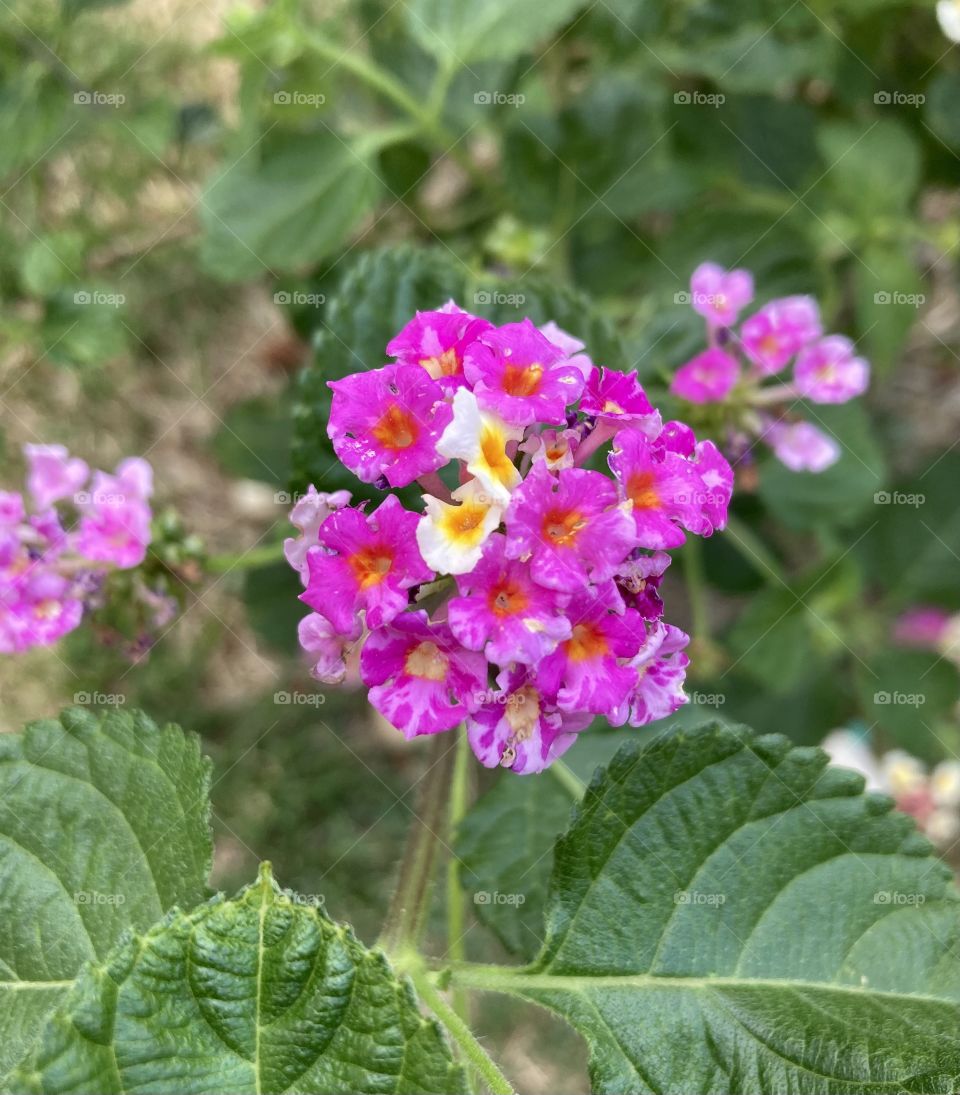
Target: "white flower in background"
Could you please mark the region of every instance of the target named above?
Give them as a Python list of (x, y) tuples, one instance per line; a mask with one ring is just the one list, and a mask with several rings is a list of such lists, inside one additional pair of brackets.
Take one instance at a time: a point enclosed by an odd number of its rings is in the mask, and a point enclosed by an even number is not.
[(960, 43), (960, 0), (938, 0), (936, 11), (938, 21), (945, 36), (954, 42)]

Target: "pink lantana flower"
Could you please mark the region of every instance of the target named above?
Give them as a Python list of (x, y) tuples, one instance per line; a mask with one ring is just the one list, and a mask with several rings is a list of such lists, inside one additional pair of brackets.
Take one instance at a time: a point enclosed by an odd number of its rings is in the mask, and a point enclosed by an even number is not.
[(579, 731), (590, 725), (591, 715), (580, 712), (573, 714), (562, 712), (541, 694), (529, 670), (521, 665), (503, 670), (497, 679), (500, 691), (469, 717), (467, 724), (468, 737), (473, 751), (482, 764), (489, 768), (500, 766), (524, 775), (541, 772), (573, 745)]
[(569, 363), (576, 366), (586, 380), (594, 368), (593, 362), (585, 351), (585, 343), (562, 329), (552, 320), (538, 327), (540, 333), (562, 352)]
[(676, 547), (685, 542), (684, 528), (694, 531), (703, 527), (702, 510), (706, 490), (703, 481), (690, 461), (669, 450), (658, 454), (650, 442), (641, 434), (629, 431), (617, 434), (609, 463), (620, 484), (623, 496), (632, 506), (631, 512), (635, 525), (635, 544), (648, 549), (664, 549)]
[(589, 581), (599, 582), (610, 578), (635, 544), (631, 519), (618, 504), (617, 491), (608, 478), (598, 472), (582, 469), (563, 469), (554, 477), (541, 462), (534, 466), (515, 493), (506, 515), (507, 541), (506, 553), (509, 558), (529, 560), (532, 577), (540, 586), (574, 593)]
[(311, 483), (307, 493), (298, 499), (290, 513), (289, 521), (300, 530), (301, 536), (285, 538), (283, 546), (284, 554), (287, 561), (300, 574), (302, 583), (306, 587), (309, 575), (306, 557), (309, 549), (318, 543), (317, 535), (320, 527), (330, 513), (349, 505), (351, 498), (350, 492), (341, 490), (330, 493), (318, 492)]
[(374, 483), (383, 478), (393, 487), (406, 486), (421, 476), (438, 469), (447, 461), (437, 450), (437, 442), (452, 416), (452, 409), (445, 401), (443, 389), (418, 365), (392, 365), (368, 372), (361, 372), (327, 384), (334, 391), (328, 433), (337, 456), (363, 482)]
[(840, 446), (835, 440), (811, 423), (804, 421), (791, 422), (774, 422), (765, 427), (761, 437), (773, 450), (778, 459), (793, 471), (819, 473), (836, 463), (840, 456)]
[(794, 368), (794, 383), (798, 394), (814, 402), (832, 404), (843, 403), (864, 393), (869, 385), (870, 368), (866, 360), (855, 355), (854, 345), (850, 339), (840, 335), (831, 335), (807, 347), (799, 353)]
[(145, 557), (151, 538), (151, 512), (147, 500), (152, 492), (152, 473), (147, 463), (134, 457), (121, 463), (113, 476), (100, 471), (95, 472), (89, 491), (75, 495), (80, 510), (83, 515), (72, 541), (72, 548), (84, 558), (125, 568), (138, 566)]
[(559, 430), (553, 429), (545, 429), (538, 433), (533, 433), (520, 445), (518, 450), (530, 455), (533, 464), (543, 461), (549, 470), (554, 471), (575, 466), (577, 452), (582, 436), (581, 431), (576, 429)]
[(311, 675), (324, 683), (339, 684), (345, 680), (347, 672), (346, 658), (361, 637), (362, 627), (356, 616), (346, 634), (339, 632), (323, 614), (312, 612), (302, 619), (297, 627), (300, 646), (313, 660)]
[(746, 320), (740, 327), (740, 338), (744, 351), (762, 375), (772, 375), (782, 370), (790, 360), (804, 348), (823, 335), (817, 302), (809, 296), (793, 296), (772, 301)]
[(642, 726), (652, 721), (667, 717), (689, 700), (683, 689), (686, 668), (690, 660), (683, 651), (689, 642), (689, 637), (679, 628), (659, 622), (647, 638), (643, 646), (630, 664), (638, 675), (637, 685), (629, 698), (629, 723), (633, 726)]
[(89, 467), (82, 459), (70, 456), (65, 446), (54, 444), (25, 444), (23, 450), (28, 464), (27, 485), (37, 509), (44, 510), (60, 500), (70, 498), (78, 492), (89, 476)]
[(508, 324), (484, 335), (467, 349), (464, 362), (464, 372), (482, 407), (492, 410), (506, 422), (518, 426), (526, 426), (536, 422), (558, 425), (565, 422), (566, 408), (580, 397), (584, 384), (584, 378), (579, 368), (568, 361), (563, 352), (540, 333), (529, 319), (519, 323)]
[(537, 683), (543, 694), (553, 699), (561, 710), (569, 712), (587, 712), (605, 715), (613, 721), (626, 702), (637, 681), (637, 671), (624, 663), (636, 655), (646, 636), (643, 620), (635, 610), (627, 609), (621, 614), (611, 611), (603, 599), (586, 592), (573, 597), (568, 607), (568, 613), (573, 624), (571, 637), (560, 644), (556, 650), (540, 662), (536, 672)]
[(448, 392), (465, 383), (463, 373), (464, 351), (481, 335), (494, 329), (489, 321), (458, 310), (420, 311), (387, 345), (386, 351), (389, 356), (397, 358), (400, 364), (420, 366)]
[(703, 484), (704, 491), (700, 498), (702, 520), (698, 527), (692, 530), (705, 537), (726, 528), (729, 507), (734, 487), (734, 473), (732, 467), (712, 441), (705, 440), (697, 443), (694, 455), (693, 465)]
[(718, 402), (724, 400), (736, 385), (740, 370), (737, 361), (729, 354), (718, 348), (711, 348), (699, 354), (678, 369), (672, 378), (670, 389), (672, 393), (692, 403)]
[(559, 593), (534, 582), (528, 565), (507, 557), (505, 536), (495, 533), (488, 541), (478, 564), (469, 574), (458, 576), (457, 583), (459, 595), (448, 604), (448, 623), (453, 634), (467, 649), (484, 652), (491, 662), (501, 665), (517, 662), (534, 665), (554, 649), (558, 642), (571, 634), (570, 620), (561, 611), (564, 601)]
[(597, 421), (620, 425), (632, 425), (643, 429), (651, 437), (659, 433), (661, 422), (659, 414), (651, 404), (635, 372), (625, 373), (605, 368), (595, 368), (589, 376), (580, 405), (580, 410)]
[(480, 707), (486, 692), (487, 662), (482, 654), (466, 650), (455, 640), (447, 626), (441, 623), (430, 623), (424, 610), (397, 616), (390, 625), (376, 629), (368, 637), (361, 653), (360, 668), (362, 680), (370, 687), (369, 700), (375, 708), (408, 738), (451, 729)]
[(410, 588), (433, 579), (434, 573), (423, 560), (416, 543), (417, 514), (406, 511), (396, 497), (388, 496), (374, 512), (367, 515), (356, 509), (344, 508), (330, 514), (319, 529), (317, 546), (307, 553), (309, 578), (306, 590), (299, 599), (329, 619), (339, 634), (352, 633), (358, 611), (365, 610), (367, 626), (372, 629), (383, 626), (408, 606)]
[(741, 310), (753, 300), (754, 292), (753, 278), (749, 271), (743, 269), (727, 270), (715, 263), (706, 262), (696, 268), (691, 278), (691, 304), (694, 310), (705, 318), (711, 326), (728, 327), (735, 323)]

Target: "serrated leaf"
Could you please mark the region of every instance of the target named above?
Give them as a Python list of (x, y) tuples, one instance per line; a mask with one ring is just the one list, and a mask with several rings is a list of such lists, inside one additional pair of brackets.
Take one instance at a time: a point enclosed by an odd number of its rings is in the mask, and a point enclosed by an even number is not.
[(645, 749), (625, 747), (593, 782), (557, 850), (548, 904), (546, 945), (534, 966), (514, 970), (480, 967), (459, 974), (461, 983), (518, 994), (562, 1014), (587, 1040), (591, 1050), (592, 1092), (805, 1092), (954, 1092), (960, 1080), (960, 919), (951, 873), (885, 796), (862, 794), (863, 778), (849, 770), (828, 768), (822, 750), (791, 747), (787, 739), (714, 724), (662, 736)]
[(43, 1019), (65, 995), (85, 961), (102, 961), (127, 929), (145, 930), (175, 904), (194, 904), (204, 899), (212, 852), (208, 818), (210, 765), (201, 755), (197, 738), (171, 725), (161, 728), (140, 712), (114, 712), (100, 716), (75, 707), (57, 718), (31, 722), (21, 734), (0, 737), (0, 1081), (24, 1055), (37, 1035)]
[(288, 137), (258, 164), (252, 156), (234, 164), (210, 182), (203, 197), (200, 216), (205, 231), (200, 252), (210, 273), (229, 281), (262, 274), (266, 270), (282, 273), (318, 263), (344, 241), (357, 222), (374, 205), (381, 185), (365, 151), (328, 132), (298, 138)]
[(437, 1025), (421, 1016), (411, 987), (392, 972), (383, 954), (366, 949), (348, 929), (332, 921), (309, 901), (280, 889), (264, 863), (259, 881), (228, 901), (218, 898), (188, 913), (175, 911), (140, 937), (128, 940), (102, 965), (89, 968), (47, 1028), (32, 1060), (13, 1077), (19, 1090), (110, 1094), (144, 1091), (238, 1095), (245, 1093), (412, 1092), (458, 1093), (465, 1090), (464, 1080)]
[(556, 32), (583, 4), (583, 0), (557, 0), (548, 6), (533, 0), (486, 0), (482, 5), (466, 0), (410, 0), (404, 5), (410, 31), (426, 50), (444, 62), (455, 62), (462, 66), (474, 61), (489, 59), (508, 59), (533, 49)]

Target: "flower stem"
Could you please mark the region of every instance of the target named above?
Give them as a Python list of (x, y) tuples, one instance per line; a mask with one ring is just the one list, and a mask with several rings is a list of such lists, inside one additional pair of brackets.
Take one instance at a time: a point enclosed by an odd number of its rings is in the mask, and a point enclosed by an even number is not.
[[(452, 851), (447, 860), (446, 894), (447, 914), (447, 956), (451, 961), (465, 961), (466, 955), (464, 942), (466, 913), (465, 898), (461, 882), (460, 860)], [(449, 817), (449, 834), (452, 841), (467, 810), (469, 794), (469, 767), (470, 749), (465, 727), (457, 731), (457, 743), (453, 775)], [(457, 1014), (465, 1019), (469, 1019), (468, 1000), (465, 991), (457, 986), (452, 995), (452, 1005)]]
[(423, 932), (436, 859), (437, 843), (443, 840), (448, 818), (447, 805), (457, 745), (450, 743), (448, 735), (436, 734), (431, 737), (428, 758), (429, 767), (420, 782), (420, 794), (401, 863), (398, 884), (393, 896), (380, 937), (380, 944), (388, 954), (396, 954), (408, 949), (416, 950)]
[(688, 538), (680, 555), (682, 563), (690, 607), (693, 638), (702, 642), (709, 640), (710, 626), (700, 540)]
[(459, 1047), (464, 1058), (480, 1077), (494, 1095), (513, 1095), (514, 1088), (480, 1044), (467, 1025), (433, 984), (427, 972), (421, 965), (408, 971), (419, 995), (440, 1020)]
[(205, 567), (206, 572), (210, 574), (224, 574), (230, 571), (254, 569), (280, 561), (283, 557), (283, 544), (280, 540), (258, 546), (244, 551), (211, 556), (206, 560)]

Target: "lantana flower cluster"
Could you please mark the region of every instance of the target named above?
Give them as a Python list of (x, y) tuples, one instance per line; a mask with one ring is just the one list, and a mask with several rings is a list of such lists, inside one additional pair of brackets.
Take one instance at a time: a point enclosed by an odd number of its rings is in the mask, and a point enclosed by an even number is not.
[(135, 457), (122, 461), (113, 473), (91, 470), (84, 461), (71, 455), (63, 445), (25, 445), (27, 468), (26, 492), (0, 491), (0, 653), (13, 654), (52, 644), (79, 625), (86, 609), (97, 603), (104, 580), (111, 570), (136, 568), (144, 559), (151, 537), (152, 468), (146, 461)]
[(287, 558), (302, 576), (302, 599), (313, 611), (300, 623), (300, 640), (320, 681), (341, 682), (347, 671), (345, 657), (360, 645), (359, 672), (373, 705), (408, 738), (445, 731), (465, 721), (471, 746), (482, 764), (538, 773), (564, 752), (595, 717), (636, 727), (669, 714), (684, 702), (687, 635), (664, 621), (658, 588), (671, 556), (688, 534), (707, 536), (724, 527), (733, 483), (731, 468), (711, 441), (699, 441), (683, 422), (663, 422), (635, 376), (595, 366), (581, 342), (551, 324), (539, 329), (528, 319), (498, 327), (449, 303), (443, 309), (418, 313), (385, 348), (395, 362), (330, 383), (333, 395), (328, 432), (339, 459), (362, 481), (385, 491), (420, 484), (424, 511), (415, 513), (389, 492), (378, 506), (352, 505), (348, 492), (320, 494), (312, 486), (291, 513), (301, 535), (286, 542)]
[(851, 730), (836, 730), (824, 740), (823, 746), (833, 763), (856, 770), (865, 777), (867, 789), (889, 794), (894, 800), (898, 809), (913, 816), (918, 826), (933, 843), (942, 849), (952, 845), (960, 836), (960, 761), (945, 759), (930, 769), (923, 761), (902, 749), (894, 749), (877, 756), (863, 736)]
[(671, 392), (692, 404), (725, 404), (731, 412), (725, 426), (727, 433), (725, 451), (738, 456), (758, 437), (771, 447), (778, 459), (793, 471), (822, 472), (840, 458), (840, 446), (832, 435), (793, 411), (801, 399), (815, 404), (842, 404), (862, 394), (869, 387), (870, 367), (866, 360), (858, 355), (851, 340), (840, 334), (824, 334), (817, 302), (811, 297), (800, 295), (774, 299), (735, 326), (741, 313), (754, 299), (753, 276), (745, 269), (726, 270), (715, 263), (703, 263), (692, 274), (689, 300), (695, 311), (706, 319), (708, 348), (680, 367), (672, 378)]

